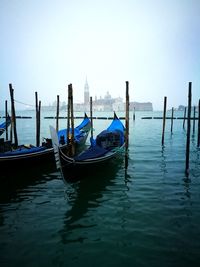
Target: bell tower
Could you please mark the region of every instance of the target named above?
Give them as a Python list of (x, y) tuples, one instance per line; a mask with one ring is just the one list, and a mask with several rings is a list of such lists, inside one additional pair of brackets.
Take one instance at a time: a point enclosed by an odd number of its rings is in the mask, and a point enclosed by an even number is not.
[(86, 80), (84, 88), (84, 103), (85, 105), (89, 104), (89, 87), (88, 82), (86, 77)]

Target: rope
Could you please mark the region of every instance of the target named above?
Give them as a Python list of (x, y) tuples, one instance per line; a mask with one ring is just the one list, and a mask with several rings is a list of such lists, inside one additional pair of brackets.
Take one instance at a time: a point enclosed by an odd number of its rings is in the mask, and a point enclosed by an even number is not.
[(29, 104), (19, 101), (15, 99), (13, 100), (18, 103), (23, 105), (35, 107), (35, 105)]

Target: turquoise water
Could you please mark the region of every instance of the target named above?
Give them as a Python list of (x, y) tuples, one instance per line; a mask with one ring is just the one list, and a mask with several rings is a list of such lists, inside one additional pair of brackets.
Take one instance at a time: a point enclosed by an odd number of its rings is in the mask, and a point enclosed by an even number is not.
[[(6, 191), (1, 189), (0, 206), (0, 266), (153, 266), (199, 266), (200, 256), (200, 150), (196, 148), (197, 139), (197, 129), (191, 136), (190, 173), (188, 178), (184, 176), (186, 132), (182, 129), (182, 120), (174, 120), (174, 127), (173, 134), (170, 133), (170, 121), (167, 119), (165, 138), (165, 148), (161, 147), (162, 120), (142, 120), (141, 116), (162, 115), (162, 113), (143, 113), (137, 112), (135, 121), (130, 120), (130, 141), (128, 167), (126, 171), (123, 157), (115, 160), (108, 165), (77, 182), (69, 185), (64, 184), (61, 178), (60, 173), (49, 166), (37, 166), (28, 173), (22, 170), (8, 178), (12, 181), (6, 185)], [(17, 120), (20, 141), (25, 143), (34, 142), (35, 138), (35, 126), (34, 119), (30, 120)], [(110, 120), (94, 120), (95, 134), (110, 124)], [(48, 125), (56, 123), (52, 120), (42, 120), (42, 136), (49, 135)], [(67, 123), (62, 119), (61, 128)]]

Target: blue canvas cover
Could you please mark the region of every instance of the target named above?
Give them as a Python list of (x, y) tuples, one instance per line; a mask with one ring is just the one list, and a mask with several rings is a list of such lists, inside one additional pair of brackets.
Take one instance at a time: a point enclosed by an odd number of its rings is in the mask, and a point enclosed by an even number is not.
[[(74, 131), (74, 137), (75, 141), (78, 141), (80, 137), (82, 134), (83, 133), (79, 132), (81, 131), (75, 128)], [(60, 141), (61, 136), (64, 136), (65, 141), (66, 140), (67, 130), (65, 129), (61, 129), (63, 130), (58, 131), (58, 138)], [(72, 133), (72, 129), (70, 129), (70, 135)]]
[(77, 161), (80, 161), (88, 159), (92, 159), (97, 158), (103, 156), (107, 153), (114, 148), (121, 146), (124, 142), (124, 131), (125, 129), (123, 125), (120, 120), (116, 117), (114, 119), (108, 128), (100, 133), (96, 138), (95, 141), (92, 137), (90, 141), (91, 143), (91, 147), (74, 158), (76, 162)]
[[(85, 134), (80, 130), (83, 129), (90, 121), (88, 117), (87, 117), (85, 118), (84, 119), (81, 124), (74, 128), (74, 140), (78, 142), (81, 136), (82, 136)], [(59, 130), (57, 134), (58, 134), (58, 139), (60, 140), (61, 137), (64, 137), (64, 140), (66, 140), (67, 130), (65, 129), (61, 129), (63, 130)], [(69, 133), (70, 131), (70, 135), (72, 133), (72, 129), (70, 127)]]
[[(110, 132), (112, 132), (114, 135), (115, 133), (120, 135), (120, 145), (123, 145), (124, 141), (124, 134), (125, 128), (121, 121), (116, 117), (115, 117), (110, 125), (107, 129), (108, 134)], [(106, 134), (106, 131), (103, 131), (99, 136), (102, 134)]]
[(46, 148), (41, 146), (39, 147), (35, 147), (27, 148), (25, 147), (19, 148), (15, 150), (2, 153), (0, 153), (0, 157), (7, 156), (11, 156), (20, 155), (33, 153), (45, 150)]
[(0, 135), (2, 135), (6, 128), (6, 125), (8, 127), (11, 123), (10, 115), (9, 117), (8, 115), (7, 121), (4, 122), (0, 124)]
[(90, 121), (88, 117), (87, 117), (82, 121), (83, 122), (74, 129), (80, 130), (84, 128)]
[(121, 121), (117, 118), (115, 118), (107, 129), (109, 131), (113, 131), (118, 130), (122, 132), (123, 133), (125, 129), (125, 128)]
[(91, 146), (90, 148), (78, 155), (79, 156), (74, 157), (75, 161), (80, 161), (84, 160), (89, 159), (97, 158), (104, 155), (109, 151), (97, 145), (94, 146)]
[(120, 147), (124, 142), (124, 136), (122, 132), (118, 130), (112, 131), (105, 130), (99, 134), (96, 139), (96, 144), (100, 146), (109, 150), (114, 148), (115, 147)]
[(0, 129), (5, 129), (6, 125), (6, 122), (4, 122), (0, 124)]

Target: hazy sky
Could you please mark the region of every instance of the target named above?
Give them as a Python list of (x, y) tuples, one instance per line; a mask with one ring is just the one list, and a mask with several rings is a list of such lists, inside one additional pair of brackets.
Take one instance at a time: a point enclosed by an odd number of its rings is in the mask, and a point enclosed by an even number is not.
[[(15, 99), (30, 104), (34, 104), (34, 92), (37, 90), (43, 105), (55, 101), (58, 93), (62, 102), (67, 100), (67, 84), (73, 83), (75, 102), (83, 102), (83, 93), (86, 76), (88, 80), (91, 96), (104, 96), (108, 90), (113, 97), (125, 97), (125, 80), (130, 81), (130, 97), (132, 101), (144, 102), (152, 101), (154, 109), (162, 109), (164, 95), (168, 96), (168, 107), (176, 107), (180, 104), (187, 104), (188, 82), (193, 81), (193, 103), (197, 104), (200, 94), (200, 0), (73, 0), (0, 0), (0, 107), (4, 107), (4, 100), (9, 99), (8, 84), (12, 83), (15, 90)], [(21, 104), (18, 108), (24, 108)]]

